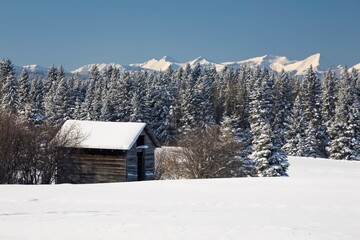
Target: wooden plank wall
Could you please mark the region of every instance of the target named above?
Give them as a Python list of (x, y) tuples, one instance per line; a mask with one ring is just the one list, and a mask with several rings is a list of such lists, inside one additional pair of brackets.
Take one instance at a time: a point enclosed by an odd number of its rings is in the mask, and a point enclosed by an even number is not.
[(126, 181), (126, 151), (118, 151), (118, 155), (112, 154), (113, 155), (94, 154), (87, 152), (75, 152), (71, 155), (72, 158), (62, 162), (59, 166), (58, 171), (58, 183), (94, 183), (117, 182), (121, 182)]

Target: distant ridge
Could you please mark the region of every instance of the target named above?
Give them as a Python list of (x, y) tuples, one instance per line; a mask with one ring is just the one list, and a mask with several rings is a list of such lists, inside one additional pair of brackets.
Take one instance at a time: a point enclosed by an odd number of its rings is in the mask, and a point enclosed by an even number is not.
[[(266, 55), (253, 58), (231, 62), (223, 62), (221, 63), (209, 60), (201, 56), (187, 62), (181, 62), (167, 55), (159, 59), (153, 58), (142, 63), (137, 63), (126, 65), (115, 63), (100, 63), (88, 64), (73, 70), (69, 73), (84, 75), (88, 75), (91, 69), (96, 65), (101, 73), (110, 66), (129, 71), (140, 70), (162, 71), (166, 71), (169, 67), (175, 70), (179, 68), (184, 68), (188, 65), (193, 68), (194, 66), (198, 64), (203, 67), (210, 68), (214, 68), (218, 71), (222, 71), (225, 67), (229, 67), (237, 69), (244, 65), (253, 68), (257, 67), (270, 69), (279, 72), (283, 70), (286, 72), (296, 76), (302, 76), (306, 74), (306, 71), (311, 65), (314, 70), (320, 73), (330, 68), (337, 72), (341, 72), (344, 67), (340, 65), (335, 67), (333, 66), (322, 66), (320, 63), (321, 56), (319, 52), (302, 60), (289, 60), (286, 56)], [(47, 72), (49, 68), (34, 64), (28, 65), (22, 67), (16, 66), (16, 70), (20, 72), (23, 68), (29, 72), (42, 73)], [(348, 68), (350, 72), (353, 69), (360, 70), (360, 63)]]
[[(129, 64), (128, 66), (123, 65), (119, 65), (120, 68), (128, 70), (135, 69), (142, 69), (156, 71), (166, 71), (170, 67), (174, 70), (180, 68), (185, 68), (189, 64), (191, 68), (198, 64), (203, 67), (214, 68), (218, 71), (222, 71), (225, 67), (238, 68), (243, 65), (253, 68), (258, 67), (264, 67), (276, 71), (283, 71), (296, 75), (301, 76), (305, 74), (307, 69), (312, 66), (315, 71), (320, 71), (319, 67), (320, 65), (320, 54), (318, 53), (301, 60), (290, 60), (286, 57), (282, 56), (275, 56), (267, 55), (234, 62), (226, 62), (220, 63), (209, 60), (201, 56), (187, 62), (182, 63), (171, 57), (167, 56), (167, 55), (159, 59), (151, 59), (142, 63)], [(107, 66), (113, 65), (115, 64), (90, 64), (71, 71), (73, 73), (87, 74), (94, 65), (98, 66), (100, 70)]]

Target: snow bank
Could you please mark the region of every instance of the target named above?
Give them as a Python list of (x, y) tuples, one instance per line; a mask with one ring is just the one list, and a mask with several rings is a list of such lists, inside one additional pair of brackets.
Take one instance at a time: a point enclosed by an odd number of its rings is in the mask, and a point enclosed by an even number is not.
[(278, 178), (250, 178), (194, 180), (156, 181), (108, 184), (80, 185), (20, 186), (0, 185), (0, 239), (36, 239), (40, 240), (59, 239), (140, 239), (144, 238), (155, 239), (237, 239), (327, 239), (360, 239), (360, 162), (335, 161), (320, 159), (290, 158), (290, 177)]

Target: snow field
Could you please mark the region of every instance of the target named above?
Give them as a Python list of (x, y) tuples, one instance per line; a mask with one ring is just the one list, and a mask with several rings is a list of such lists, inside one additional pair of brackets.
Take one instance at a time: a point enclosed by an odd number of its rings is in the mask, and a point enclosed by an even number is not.
[(325, 239), (360, 239), (360, 163), (356, 162), (290, 157), (289, 177), (277, 178), (244, 178), (192, 180), (156, 181), (106, 184), (80, 185), (50, 185), (34, 186), (0, 185), (0, 239), (35, 239), (39, 240), (60, 239), (161, 239)]

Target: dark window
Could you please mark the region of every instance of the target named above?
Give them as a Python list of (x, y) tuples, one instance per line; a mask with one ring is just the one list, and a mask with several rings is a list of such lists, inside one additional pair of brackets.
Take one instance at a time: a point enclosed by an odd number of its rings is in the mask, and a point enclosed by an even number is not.
[(137, 140), (137, 146), (140, 146), (145, 145), (145, 136), (144, 135), (140, 135)]

